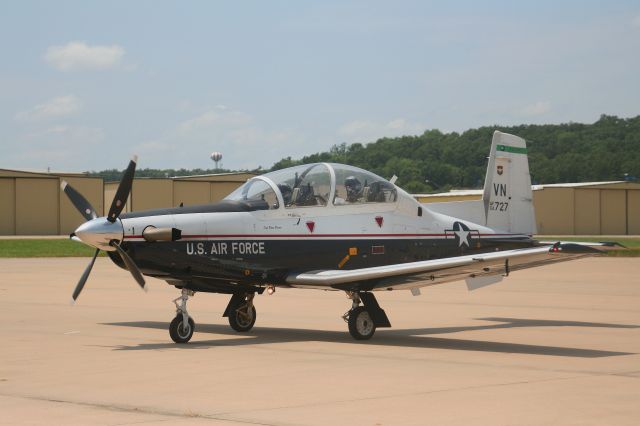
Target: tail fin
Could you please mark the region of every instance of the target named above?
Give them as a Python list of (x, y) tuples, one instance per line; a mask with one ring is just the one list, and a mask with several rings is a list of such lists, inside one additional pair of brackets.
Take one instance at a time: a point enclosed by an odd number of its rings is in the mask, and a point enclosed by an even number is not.
[(483, 201), (487, 226), (493, 228), (512, 233), (532, 235), (536, 232), (536, 224), (532, 198), (531, 181), (528, 162), (526, 143), (524, 139), (510, 134), (494, 131), (484, 188)]

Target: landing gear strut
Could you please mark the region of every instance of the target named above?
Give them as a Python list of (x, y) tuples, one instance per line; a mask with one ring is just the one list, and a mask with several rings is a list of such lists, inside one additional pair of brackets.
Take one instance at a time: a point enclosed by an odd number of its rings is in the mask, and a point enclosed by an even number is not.
[(235, 293), (232, 297), (223, 315), (228, 318), (230, 326), (236, 331), (241, 332), (248, 332), (254, 326), (257, 316), (255, 307), (253, 304), (255, 293), (251, 292), (252, 293)]
[[(350, 310), (344, 314), (342, 318), (348, 323), (349, 332), (354, 339), (359, 340), (369, 340), (374, 334), (377, 327), (390, 327), (391, 325), (387, 317), (385, 312), (381, 309), (372, 293), (364, 292), (347, 292), (347, 297), (352, 300), (352, 306)], [(359, 306), (362, 302), (365, 306)]]
[[(176, 317), (171, 322), (169, 326), (169, 333), (172, 339), (176, 343), (187, 343), (191, 338), (195, 329), (195, 322), (188, 314), (186, 306), (188, 298), (196, 293), (183, 287), (181, 296), (172, 301), (176, 306)], [(181, 301), (180, 305), (177, 301)]]

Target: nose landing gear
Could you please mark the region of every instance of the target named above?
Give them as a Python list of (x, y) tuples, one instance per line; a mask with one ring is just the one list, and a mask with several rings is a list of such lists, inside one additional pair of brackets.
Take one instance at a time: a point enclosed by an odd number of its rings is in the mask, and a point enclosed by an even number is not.
[[(187, 311), (186, 305), (189, 297), (194, 295), (196, 292), (183, 288), (181, 296), (172, 301), (176, 306), (176, 317), (171, 322), (169, 326), (169, 332), (170, 336), (175, 343), (187, 343), (191, 338), (195, 329), (195, 322), (189, 315)], [(181, 301), (180, 305), (177, 301)]]

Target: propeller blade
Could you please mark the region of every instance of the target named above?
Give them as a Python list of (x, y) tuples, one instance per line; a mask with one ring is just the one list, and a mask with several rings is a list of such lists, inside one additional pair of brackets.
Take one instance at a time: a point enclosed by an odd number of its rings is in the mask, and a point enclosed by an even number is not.
[(118, 252), (130, 273), (140, 286), (142, 289), (146, 291), (145, 282), (144, 278), (143, 278), (142, 274), (135, 263), (119, 244), (114, 241), (110, 245), (114, 247)]
[(118, 218), (124, 207), (131, 190), (136, 167), (137, 161), (137, 156), (133, 156), (121, 180), (115, 196), (107, 216), (107, 220), (113, 223)]
[(94, 264), (97, 257), (101, 249), (96, 249), (93, 257), (83, 273), (72, 295), (72, 299), (71, 304), (75, 303), (86, 282)]
[(94, 219), (98, 217), (96, 211), (86, 199), (77, 191), (64, 180), (61, 183), (61, 188), (65, 193), (76, 208), (82, 215), (87, 221)]

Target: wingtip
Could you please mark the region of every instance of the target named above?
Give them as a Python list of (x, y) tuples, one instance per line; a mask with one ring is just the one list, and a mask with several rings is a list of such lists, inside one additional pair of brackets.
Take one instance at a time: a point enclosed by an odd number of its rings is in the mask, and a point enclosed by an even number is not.
[(131, 159), (131, 161), (137, 164), (138, 158), (138, 156), (134, 154)]
[(64, 191), (68, 184), (66, 180), (62, 180), (60, 185), (61, 189), (62, 190)]
[(74, 306), (76, 301), (73, 297), (71, 297), (69, 302), (70, 306)]

